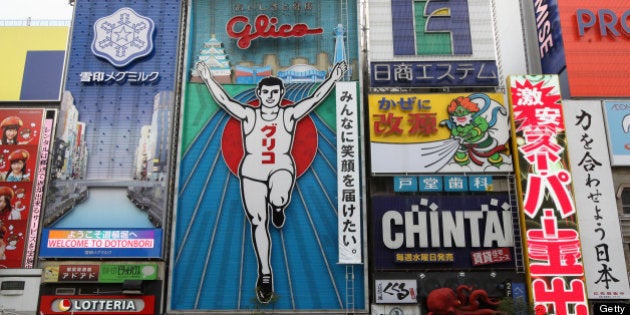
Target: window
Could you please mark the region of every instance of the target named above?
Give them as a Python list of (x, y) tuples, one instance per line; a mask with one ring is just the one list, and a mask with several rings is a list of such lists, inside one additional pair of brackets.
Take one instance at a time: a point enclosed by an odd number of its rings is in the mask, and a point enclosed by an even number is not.
[(623, 187), (621, 193), (621, 201), (623, 214), (628, 215), (630, 215), (630, 187)]

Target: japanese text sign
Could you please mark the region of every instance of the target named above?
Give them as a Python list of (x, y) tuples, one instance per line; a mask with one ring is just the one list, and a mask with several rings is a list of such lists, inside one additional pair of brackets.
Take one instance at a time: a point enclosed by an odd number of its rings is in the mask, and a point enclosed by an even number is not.
[(44, 189), (52, 138), (54, 127), (55, 111), (42, 108), (0, 108), (0, 127), (2, 131), (0, 139), (0, 268), (34, 268), (36, 264), (35, 256), (42, 215), (41, 208), (44, 197)]
[(493, 29), (494, 9), (489, 0), (453, 0), (449, 1), (405, 0), (372, 0), (369, 5), (368, 16), (370, 32), (367, 54), (369, 63), (370, 85), (374, 87), (431, 87), (454, 86), (497, 86), (499, 82), (499, 70), (495, 42), (496, 33)]
[(337, 130), (337, 153), (338, 191), (339, 263), (362, 263), (362, 258), (360, 189), (361, 185), (359, 171), (359, 136), (358, 127), (359, 123), (357, 110), (358, 98), (356, 82), (338, 82), (336, 86)]
[(44, 229), (42, 233), (42, 245), (40, 252), (40, 257), (83, 257), (110, 258), (114, 257), (125, 258), (136, 258), (147, 257), (158, 258), (162, 253), (162, 229), (87, 229), (83, 230), (75, 229)]
[(509, 138), (509, 122), (507, 108), (503, 107), (504, 95), (496, 93), (450, 93), (448, 94), (372, 94), (368, 96), (371, 155), (371, 168), (374, 173), (398, 174), (402, 173), (487, 172), (507, 172), (512, 170), (512, 159), (506, 145)]
[(619, 216), (617, 210), (614, 186), (609, 158), (607, 154), (604, 127), (604, 120), (600, 101), (565, 101), (564, 105), (566, 128), (574, 186), (575, 197), (578, 215), (583, 254), (589, 299), (627, 299), (630, 295), (625, 259), (623, 255), (615, 254), (623, 252), (622, 236), (619, 225)]
[(522, 197), (519, 201), (524, 225), (525, 252), (528, 260), (528, 275), (531, 279), (531, 298), (535, 305), (557, 315), (576, 314), (588, 314), (588, 310), (580, 243), (577, 227), (576, 209), (571, 188), (572, 180), (566, 153), (565, 130), (558, 76), (511, 76), (508, 82), (513, 123), (513, 139), (517, 180), (517, 187)]
[(172, 153), (177, 141), (175, 134), (176, 85), (181, 27), (180, 13), (183, 3), (179, 0), (150, 1), (146, 0), (126, 0), (111, 2), (84, 0), (75, 8), (68, 60), (68, 66), (57, 127), (53, 134), (51, 157), (53, 170), (48, 177), (43, 225), (51, 231), (67, 232), (74, 234), (101, 231), (123, 231), (141, 229), (155, 229), (147, 233), (154, 247), (135, 250), (136, 245), (119, 248), (89, 240), (66, 249), (67, 242), (40, 242), (40, 253), (61, 257), (118, 257), (155, 258), (162, 253), (162, 231), (172, 207), (167, 206), (172, 198), (170, 190), (174, 164)]
[(386, 280), (375, 280), (375, 287), (376, 303), (417, 303), (417, 291), (418, 293), (417, 282), (415, 279), (388, 279)]

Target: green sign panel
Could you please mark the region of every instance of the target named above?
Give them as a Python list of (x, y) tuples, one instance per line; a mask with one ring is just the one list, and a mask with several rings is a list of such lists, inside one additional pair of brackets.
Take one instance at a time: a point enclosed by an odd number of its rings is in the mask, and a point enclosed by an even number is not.
[(99, 282), (114, 283), (120, 283), (125, 281), (123, 280), (157, 280), (157, 275), (158, 267), (156, 263), (148, 263), (144, 264), (101, 264), (100, 269)]

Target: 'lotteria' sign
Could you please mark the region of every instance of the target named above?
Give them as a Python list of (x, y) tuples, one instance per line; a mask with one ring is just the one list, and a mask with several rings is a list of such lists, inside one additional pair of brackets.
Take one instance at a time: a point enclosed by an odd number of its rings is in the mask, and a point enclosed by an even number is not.
[(99, 314), (134, 314), (143, 315), (155, 314), (155, 296), (151, 295), (141, 296), (133, 296), (133, 298), (124, 295), (116, 296), (105, 296), (96, 295), (92, 296), (42, 296), (40, 302), (40, 314), (44, 315), (57, 314), (76, 314), (74, 315), (88, 314), (92, 315)]

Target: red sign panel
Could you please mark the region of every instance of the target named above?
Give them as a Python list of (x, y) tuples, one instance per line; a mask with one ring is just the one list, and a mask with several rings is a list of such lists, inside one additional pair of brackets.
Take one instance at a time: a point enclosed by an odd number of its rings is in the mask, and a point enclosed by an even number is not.
[(33, 268), (35, 264), (35, 253), (41, 218), (41, 206), (43, 199), (43, 191), (51, 146), (51, 136), (54, 125), (54, 111), (43, 108), (8, 108), (0, 108), (0, 186), (0, 269), (7, 268)]
[(471, 252), (472, 264), (473, 266), (477, 266), (494, 264), (507, 262), (512, 261), (512, 257), (510, 248), (500, 248), (477, 251)]
[(588, 308), (580, 243), (577, 227), (576, 207), (573, 200), (571, 176), (566, 153), (566, 139), (558, 76), (510, 76), (510, 101), (512, 109), (514, 149), (519, 191), (522, 220), (524, 224), (525, 251), (528, 261), (528, 275), (531, 285), (531, 298), (538, 309), (546, 314), (564, 315), (569, 314), (588, 314)]
[(598, 97), (609, 97), (630, 96), (630, 92), (627, 88), (630, 84), (630, 78), (627, 74), (630, 67), (630, 20), (628, 16), (630, 12), (630, 6), (627, 1), (611, 0), (585, 1), (581, 0), (557, 0), (562, 28), (562, 36), (565, 49), (567, 72), (571, 96)]
[(98, 265), (59, 265), (58, 281), (66, 281), (89, 282), (98, 281), (100, 266)]
[(93, 315), (102, 314), (129, 314), (148, 315), (155, 314), (155, 296), (151, 295), (141, 296), (132, 296), (118, 295), (112, 296), (90, 295), (82, 295), (80, 296), (42, 296), (40, 300), (40, 314), (44, 315), (55, 314), (72, 314), (76, 315), (87, 314)]

